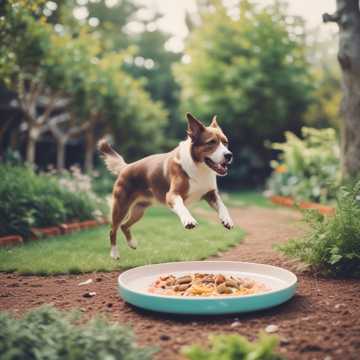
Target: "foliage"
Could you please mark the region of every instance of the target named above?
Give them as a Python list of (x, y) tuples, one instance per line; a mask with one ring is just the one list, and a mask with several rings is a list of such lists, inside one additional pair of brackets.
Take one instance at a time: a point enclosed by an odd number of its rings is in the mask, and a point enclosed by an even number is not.
[(324, 216), (312, 211), (308, 212), (306, 218), (307, 222), (310, 226), (310, 230), (303, 238), (292, 240), (288, 243), (279, 247), (281, 251), (288, 255), (299, 259), (310, 265), (313, 269), (327, 275), (353, 277), (360, 277), (360, 181), (353, 186), (344, 186), (339, 189), (337, 193), (337, 202), (336, 211), (334, 216)]
[(338, 35), (332, 34), (326, 38), (317, 39), (316, 30), (309, 35), (316, 38), (307, 48), (308, 56), (310, 58), (314, 89), (312, 97), (312, 101), (305, 115), (305, 121), (308, 126), (324, 128), (331, 127), (338, 129), (340, 126), (340, 118), (341, 92), (340, 69), (336, 55), (337, 49), (337, 44), (334, 38)]
[(108, 359), (141, 360), (151, 359), (155, 349), (139, 347), (135, 342), (133, 334), (129, 328), (110, 323), (100, 318), (95, 318), (82, 325), (76, 325), (79, 316), (58, 311), (50, 306), (45, 306), (32, 311), (22, 318), (17, 319), (7, 313), (0, 313), (0, 350), (1, 358), (9, 360), (24, 359), (34, 360), (47, 359), (58, 360)]
[(271, 148), (281, 151), (278, 161), (272, 161), (271, 165), (274, 170), (269, 180), (268, 185), (270, 191), (274, 194), (293, 197), (300, 200), (310, 200), (320, 202), (326, 202), (334, 197), (334, 187), (339, 184), (340, 151), (336, 133), (334, 129), (316, 129), (303, 127), (302, 132), (303, 140), (290, 132), (285, 133), (286, 142), (282, 143), (274, 143)]
[(234, 165), (239, 164), (232, 170), (231, 179), (244, 180), (252, 184), (254, 180), (265, 175), (269, 158), (268, 150), (261, 146), (266, 139), (277, 140), (286, 129), (297, 131), (301, 125), (303, 115), (310, 100), (310, 77), (306, 60), (303, 22), (300, 18), (288, 16), (284, 7), (278, 2), (271, 6), (258, 6), (252, 1), (244, 0), (238, 5), (228, 5), (218, 0), (206, 1), (207, 6), (200, 6), (200, 25), (194, 28), (186, 44), (186, 52), (189, 57), (188, 62), (177, 66), (176, 71), (178, 79), (182, 86), (182, 99), (185, 107), (201, 118), (209, 120), (213, 114), (217, 114), (220, 124), (230, 136), (230, 144), (237, 157)]
[(116, 180), (116, 178), (113, 174), (108, 171), (103, 162), (102, 162), (91, 175), (92, 177), (92, 185), (93, 191), (97, 194), (101, 196), (107, 196), (111, 194), (113, 189), (114, 184)]
[(184, 355), (191, 360), (272, 360), (279, 360), (283, 359), (281, 356), (275, 353), (275, 349), (278, 343), (277, 337), (264, 334), (260, 334), (259, 340), (254, 342), (249, 342), (246, 338), (236, 334), (229, 335), (222, 335), (210, 336), (210, 349), (204, 349), (196, 344), (183, 350)]
[(118, 244), (120, 255), (120, 261), (110, 261), (109, 226), (105, 226), (68, 235), (50, 238), (45, 241), (33, 241), (19, 247), (6, 249), (0, 249), (0, 271), (15, 271), (25, 274), (37, 274), (41, 275), (79, 273), (99, 271), (111, 271), (149, 264), (177, 261), (184, 261), (205, 259), (238, 244), (244, 238), (244, 232), (237, 227), (231, 231), (226, 231), (220, 223), (211, 223), (202, 219), (200, 215), (196, 217), (200, 224), (198, 228), (190, 232), (184, 229), (177, 217), (166, 208), (162, 207), (155, 207), (148, 210), (143, 219), (131, 229), (139, 243), (136, 251), (128, 247), (121, 231), (118, 232)]
[[(145, 89), (154, 101), (160, 101), (169, 114), (170, 120), (167, 124), (166, 129), (171, 132), (172, 137), (179, 135), (183, 138), (184, 130), (182, 121), (181, 133), (179, 133), (178, 93), (179, 87), (175, 80), (172, 70), (172, 65), (180, 60), (181, 54), (168, 50), (166, 45), (171, 36), (159, 28), (162, 16), (148, 8), (128, 0), (124, 0), (111, 3), (103, 0), (99, 0), (95, 2), (82, 3), (82, 7), (88, 9), (88, 15), (84, 21), (90, 23), (90, 31), (95, 34), (101, 39), (102, 53), (110, 52), (127, 51), (126, 61), (121, 65), (125, 72), (143, 83)], [(62, 20), (65, 25), (70, 24), (67, 28), (73, 29), (72, 23), (75, 21), (71, 15)], [(75, 2), (62, 6), (69, 12), (77, 6)], [(96, 26), (92, 25), (95, 19)], [(135, 27), (136, 31), (131, 29)]]
[(31, 234), (30, 227), (41, 227), (55, 225), (68, 221), (93, 219), (97, 216), (102, 216), (106, 213), (107, 207), (104, 203), (88, 190), (83, 190), (77, 189), (73, 191), (65, 184), (60, 182), (56, 177), (44, 174), (40, 175), (36, 174), (31, 168), (25, 167), (6, 165), (0, 166), (0, 178), (2, 179), (0, 185), (0, 235), (17, 234), (27, 237)]
[[(7, 21), (0, 23), (0, 29), (4, 35), (5, 41), (0, 44), (0, 58), (2, 62), (0, 69), (0, 76), (7, 87), (16, 92), (20, 104), (29, 104), (28, 98), (32, 99), (32, 103), (36, 103), (37, 97), (46, 95), (51, 99), (59, 98), (67, 99), (66, 111), (69, 115), (69, 123), (63, 124), (55, 131), (54, 124), (48, 125), (45, 120), (49, 115), (46, 109), (40, 118), (32, 119), (30, 108), (26, 118), (32, 126), (51, 131), (55, 135), (67, 128), (86, 126), (97, 136), (102, 136), (105, 131), (111, 132), (122, 147), (122, 153), (131, 157), (142, 155), (161, 149), (164, 143), (164, 137), (162, 131), (166, 124), (167, 114), (160, 103), (152, 101), (140, 80), (135, 80), (123, 70), (125, 58), (129, 55), (129, 51), (103, 51), (102, 42), (95, 33), (90, 32), (86, 27), (79, 27), (75, 35), (66, 28), (56, 31), (46, 17), (36, 17), (25, 7), (8, 5), (4, 6)], [(147, 141), (151, 137), (151, 142)]]

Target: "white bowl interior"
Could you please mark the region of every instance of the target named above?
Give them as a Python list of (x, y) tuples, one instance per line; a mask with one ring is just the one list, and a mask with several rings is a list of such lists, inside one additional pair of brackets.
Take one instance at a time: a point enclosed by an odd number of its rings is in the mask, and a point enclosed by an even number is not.
[[(119, 276), (119, 284), (127, 289), (135, 292), (152, 296), (163, 296), (156, 294), (152, 294), (148, 292), (150, 286), (159, 276), (164, 275), (173, 274), (179, 276), (191, 273), (200, 272), (210, 273), (214, 274), (221, 273), (225, 275), (232, 275), (253, 280), (262, 283), (269, 289), (268, 292), (281, 290), (293, 285), (297, 282), (297, 278), (293, 273), (281, 268), (269, 265), (242, 262), (220, 261), (204, 261), (198, 262), (180, 262), (160, 264), (150, 265), (135, 268), (125, 272)], [(188, 298), (202, 298), (200, 297), (193, 297), (189, 296)], [(227, 299), (232, 296), (226, 296)]]

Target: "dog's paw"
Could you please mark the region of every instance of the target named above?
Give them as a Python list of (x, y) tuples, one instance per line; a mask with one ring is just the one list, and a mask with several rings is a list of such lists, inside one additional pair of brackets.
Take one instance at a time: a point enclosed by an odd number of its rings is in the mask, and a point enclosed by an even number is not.
[(127, 242), (129, 247), (135, 250), (136, 249), (137, 249), (138, 244), (136, 239), (131, 239), (131, 240)]
[(116, 246), (112, 246), (111, 250), (110, 255), (112, 259), (117, 260), (120, 258), (118, 250)]
[(185, 228), (188, 229), (192, 229), (198, 225), (197, 221), (192, 217), (190, 216), (191, 217), (186, 217), (182, 219), (182, 222)]
[(221, 222), (225, 228), (229, 229), (229, 230), (233, 228), (234, 226), (233, 220), (229, 217), (220, 219), (221, 221)]

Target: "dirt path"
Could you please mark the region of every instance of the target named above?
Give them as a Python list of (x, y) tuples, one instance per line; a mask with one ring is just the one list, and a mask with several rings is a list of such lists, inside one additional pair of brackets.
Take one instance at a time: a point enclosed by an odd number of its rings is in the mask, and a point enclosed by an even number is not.
[[(38, 277), (32, 276), (19, 276), (15, 274), (0, 274), (0, 310), (8, 309), (20, 314), (31, 308), (50, 303), (62, 309), (81, 308), (88, 317), (98, 313), (106, 313), (110, 319), (133, 327), (141, 344), (155, 345), (162, 349), (156, 358), (164, 360), (180, 359), (178, 352), (182, 346), (195, 342), (205, 343), (208, 334), (213, 332), (238, 333), (252, 338), (269, 324), (276, 324), (279, 328), (278, 334), (281, 339), (280, 351), (289, 359), (305, 359), (340, 360), (359, 359), (360, 353), (360, 282), (352, 280), (338, 280), (318, 278), (299, 272), (295, 263), (283, 257), (272, 249), (272, 245), (284, 242), (298, 235), (303, 231), (299, 213), (284, 209), (241, 208), (232, 210), (233, 216), (239, 226), (246, 230), (247, 236), (242, 244), (221, 255), (216, 259), (253, 261), (282, 266), (295, 272), (299, 278), (299, 288), (296, 295), (291, 301), (276, 308), (252, 314), (210, 317), (160, 315), (137, 309), (126, 304), (117, 296), (116, 281), (118, 273), (102, 273), (77, 276)], [(91, 285), (79, 287), (78, 283), (91, 278), (95, 280)], [(89, 299), (82, 296), (87, 291), (95, 291), (98, 295)]]

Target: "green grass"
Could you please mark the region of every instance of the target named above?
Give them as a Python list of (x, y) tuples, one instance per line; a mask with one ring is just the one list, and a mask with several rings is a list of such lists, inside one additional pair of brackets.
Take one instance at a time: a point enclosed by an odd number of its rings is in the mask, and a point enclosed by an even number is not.
[(96, 271), (108, 271), (133, 267), (146, 264), (159, 263), (171, 261), (194, 260), (204, 259), (239, 243), (244, 236), (244, 232), (238, 228), (229, 231), (223, 228), (220, 224), (210, 223), (195, 215), (200, 224), (195, 230), (184, 230), (177, 217), (165, 208), (157, 207), (149, 209), (142, 220), (133, 227), (133, 233), (139, 244), (138, 250), (129, 249), (120, 231), (118, 235), (118, 244), (120, 252), (120, 260), (116, 261), (111, 259), (109, 255), (109, 240), (108, 236), (109, 226), (106, 226), (69, 235), (57, 237), (31, 242), (19, 247), (0, 250), (0, 271), (10, 272), (14, 271), (25, 274), (39, 274), (43, 275), (52, 274), (82, 273)]
[(247, 190), (248, 191), (230, 192), (226, 192), (222, 194), (225, 204), (230, 207), (239, 207), (254, 206), (266, 208), (272, 208), (277, 207), (259, 191)]

